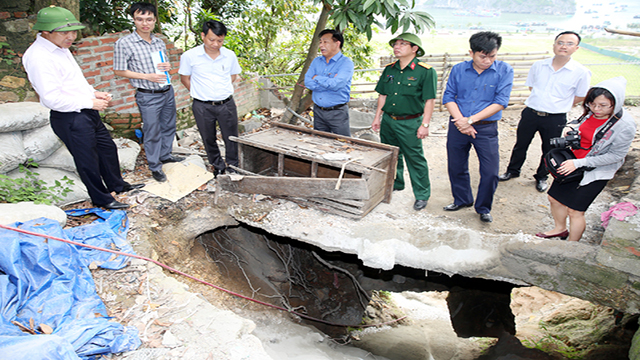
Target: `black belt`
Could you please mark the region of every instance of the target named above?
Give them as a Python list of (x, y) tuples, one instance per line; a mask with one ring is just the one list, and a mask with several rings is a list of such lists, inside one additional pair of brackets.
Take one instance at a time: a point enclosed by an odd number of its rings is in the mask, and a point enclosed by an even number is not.
[(348, 104), (346, 103), (342, 104), (329, 107), (324, 107), (314, 104), (314, 107), (316, 107), (323, 110), (327, 111), (334, 110), (338, 109)]
[(194, 98), (194, 101), (196, 101), (207, 104), (216, 105), (221, 105), (226, 103), (232, 100), (233, 98), (233, 96), (229, 96), (229, 97), (223, 100), (219, 101), (205, 101)]
[(170, 90), (171, 87), (169, 86), (165, 87), (167, 88), (157, 90), (153, 90), (140, 88), (137, 88), (137, 91), (144, 93), (164, 93)]
[(566, 113), (550, 113), (538, 111), (529, 107), (528, 107), (532, 112), (541, 117), (554, 116), (559, 115), (563, 115)]
[(418, 114), (402, 116), (396, 116), (388, 114), (392, 119), (397, 120), (403, 120), (414, 119), (419, 117), (423, 115), (424, 114), (420, 113)]
[(476, 122), (475, 121), (472, 125), (471, 123), (472, 126), (484, 125), (493, 124), (497, 122), (495, 121), (489, 121), (484, 120)]

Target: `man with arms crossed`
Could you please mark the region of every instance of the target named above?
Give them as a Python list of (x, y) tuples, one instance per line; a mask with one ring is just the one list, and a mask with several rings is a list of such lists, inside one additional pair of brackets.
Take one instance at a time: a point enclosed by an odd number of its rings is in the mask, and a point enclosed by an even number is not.
[[(229, 136), (238, 136), (238, 123), (237, 108), (233, 97), (234, 89), (233, 84), (241, 70), (235, 53), (223, 46), (227, 30), (224, 24), (214, 19), (204, 22), (201, 37), (204, 43), (184, 53), (181, 58), (179, 72), (182, 84), (189, 90), (193, 100), (192, 108), (196, 123), (204, 143), (209, 162), (214, 168), (214, 176), (228, 172), (236, 172), (231, 168), (226, 165), (238, 166), (238, 146), (236, 142), (230, 140)], [(223, 159), (217, 144), (216, 123), (219, 126), (225, 146), (225, 159)]]
[(452, 69), (443, 97), (443, 102), (451, 117), (447, 138), (448, 171), (454, 202), (444, 207), (444, 211), (454, 211), (474, 205), (468, 166), (469, 152), (472, 144), (479, 159), (480, 181), (474, 208), (483, 222), (492, 222), (491, 210), (493, 198), (498, 183), (499, 159), (498, 126), (497, 121), (501, 119), (502, 111), (507, 107), (512, 87), (514, 74), (513, 69), (509, 64), (495, 60), (503, 38), (498, 34), (486, 31), (471, 35), (469, 52), (472, 59), (455, 65)]
[(343, 35), (339, 32), (331, 29), (325, 29), (320, 34), (320, 49), (322, 56), (315, 58), (305, 76), (305, 86), (312, 91), (312, 97), (314, 104), (314, 129), (329, 132), (346, 136), (350, 136), (348, 103), (350, 99), (350, 89), (354, 68), (353, 61), (340, 52), (344, 43)]
[[(135, 97), (143, 121), (144, 147), (149, 168), (155, 181), (163, 182), (167, 180), (166, 176), (162, 169), (162, 163), (181, 161), (185, 159), (171, 154), (176, 127), (176, 107), (173, 87), (168, 83), (167, 74), (156, 74), (156, 67), (163, 71), (169, 71), (171, 66), (169, 62), (165, 43), (159, 38), (152, 34), (157, 20), (157, 11), (155, 6), (149, 3), (139, 2), (131, 5), (130, 12), (136, 28), (134, 32), (117, 40), (114, 49), (114, 71), (115, 75), (129, 78), (132, 86), (137, 89)], [(154, 63), (152, 54), (161, 52), (164, 62)]]
[(109, 209), (126, 209), (129, 205), (116, 201), (111, 192), (120, 193), (143, 187), (143, 183), (132, 185), (122, 179), (116, 146), (100, 118), (99, 111), (106, 109), (111, 98), (111, 94), (95, 91), (88, 83), (78, 65), (68, 49), (77, 38), (77, 31), (84, 28), (69, 10), (60, 7), (50, 6), (39, 11), (33, 29), (40, 31), (35, 42), (28, 48), (22, 59), (23, 64), (33, 88), (39, 95), (41, 104), (51, 110), (50, 123), (54, 132), (64, 143), (72, 155), (79, 175), (94, 205)]
[(578, 50), (581, 38), (577, 33), (570, 31), (565, 31), (556, 36), (553, 47), (554, 57), (535, 62), (529, 72), (526, 84), (531, 89), (531, 94), (524, 103), (528, 106), (522, 111), (521, 119), (518, 125), (517, 137), (506, 172), (500, 176), (499, 181), (506, 181), (519, 176), (521, 168), (526, 158), (528, 148), (537, 131), (540, 135), (542, 142), (542, 155), (535, 177), (537, 191), (544, 192), (547, 188), (547, 171), (544, 164), (544, 155), (551, 149), (550, 138), (562, 136), (562, 131), (566, 123), (566, 113), (570, 111), (572, 107), (583, 100), (589, 88), (591, 75), (589, 70), (570, 57)]
[(394, 190), (403, 190), (405, 185), (403, 157), (406, 162), (415, 198), (414, 210), (418, 211), (424, 209), (430, 196), (430, 185), (428, 165), (423, 151), (422, 140), (429, 135), (429, 126), (435, 103), (437, 78), (436, 71), (429, 65), (417, 59), (425, 53), (422, 47), (420, 38), (414, 34), (404, 33), (392, 39), (389, 43), (393, 48), (394, 55), (398, 60), (386, 66), (379, 80), (375, 89), (379, 94), (376, 112), (372, 126), (373, 131), (380, 131), (381, 142), (399, 147), (399, 151)]

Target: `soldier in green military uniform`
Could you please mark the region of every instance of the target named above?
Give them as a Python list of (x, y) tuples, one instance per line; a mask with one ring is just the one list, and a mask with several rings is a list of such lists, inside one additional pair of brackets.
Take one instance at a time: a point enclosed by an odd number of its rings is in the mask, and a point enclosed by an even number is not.
[(403, 173), (404, 169), (403, 157), (407, 166), (415, 198), (414, 209), (421, 210), (425, 208), (430, 195), (430, 186), (428, 165), (423, 153), (422, 140), (429, 135), (429, 125), (435, 104), (437, 77), (436, 71), (429, 65), (419, 61), (417, 57), (424, 55), (420, 39), (415, 34), (405, 33), (393, 38), (389, 43), (393, 47), (394, 55), (398, 60), (386, 66), (379, 80), (375, 89), (379, 94), (376, 114), (372, 126), (373, 131), (380, 131), (380, 138), (383, 143), (400, 147), (394, 190), (403, 190), (405, 185)]

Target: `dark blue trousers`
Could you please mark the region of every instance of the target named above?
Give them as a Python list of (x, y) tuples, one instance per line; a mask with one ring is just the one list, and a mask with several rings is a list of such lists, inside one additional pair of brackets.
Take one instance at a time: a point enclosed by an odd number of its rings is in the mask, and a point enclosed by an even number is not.
[(81, 112), (66, 112), (50, 111), (50, 121), (53, 131), (64, 143), (72, 155), (79, 175), (86, 188), (94, 205), (101, 206), (111, 203), (116, 199), (109, 193), (113, 191), (118, 192), (122, 191), (126, 183), (122, 178), (120, 170), (117, 148), (105, 126), (101, 121), (98, 111), (84, 108)]
[(460, 133), (450, 121), (448, 130), (447, 143), (448, 170), (452, 193), (455, 205), (460, 205), (474, 203), (470, 180), (468, 161), (470, 149), (472, 144), (479, 159), (480, 175), (480, 181), (475, 202), (475, 209), (478, 214), (491, 213), (494, 194), (498, 184), (499, 168), (499, 151), (498, 128), (497, 121), (490, 124), (478, 125), (474, 126), (477, 132), (475, 139), (470, 136)]

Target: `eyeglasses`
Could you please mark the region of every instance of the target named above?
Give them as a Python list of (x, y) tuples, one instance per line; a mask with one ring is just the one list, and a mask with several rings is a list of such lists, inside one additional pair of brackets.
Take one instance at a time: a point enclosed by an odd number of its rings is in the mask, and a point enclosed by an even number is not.
[(559, 41), (555, 43), (560, 47), (564, 46), (571, 47), (575, 46), (576, 44), (577, 43), (569, 42), (565, 42)]
[(154, 18), (134, 18), (135, 23), (136, 22), (143, 23), (152, 23), (156, 21), (156, 19)]
[(396, 42), (395, 42), (393, 46), (409, 46), (412, 44), (409, 42), (402, 41), (398, 41)]
[(586, 105), (591, 109), (599, 109), (604, 110), (608, 109), (612, 107), (612, 105), (608, 105), (598, 104), (590, 103)]

